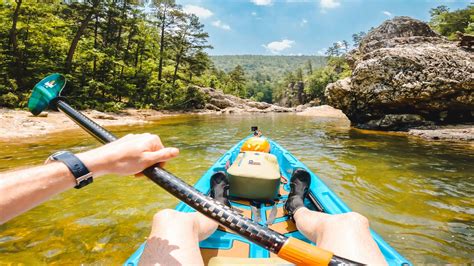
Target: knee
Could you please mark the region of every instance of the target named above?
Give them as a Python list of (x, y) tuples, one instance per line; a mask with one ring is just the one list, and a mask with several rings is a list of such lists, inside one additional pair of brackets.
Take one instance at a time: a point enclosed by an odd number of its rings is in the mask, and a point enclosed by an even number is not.
[(170, 209), (165, 209), (158, 211), (153, 218), (154, 222), (159, 221), (169, 220), (172, 219), (178, 215), (177, 211)]
[(154, 215), (153, 220), (153, 224), (156, 225), (163, 225), (172, 223), (176, 223), (176, 221), (180, 221), (185, 220), (181, 217), (183, 213), (170, 209), (164, 209), (159, 211)]
[(163, 209), (156, 213), (153, 218), (153, 226), (160, 226), (158, 227), (164, 226), (169, 227), (184, 226), (188, 226), (192, 228), (194, 227), (194, 222), (193, 217), (190, 216), (189, 213), (185, 213), (170, 209)]
[(343, 214), (339, 217), (344, 224), (346, 224), (351, 227), (363, 228), (367, 228), (369, 227), (369, 223), (368, 219), (364, 216), (358, 213), (354, 212), (351, 212)]

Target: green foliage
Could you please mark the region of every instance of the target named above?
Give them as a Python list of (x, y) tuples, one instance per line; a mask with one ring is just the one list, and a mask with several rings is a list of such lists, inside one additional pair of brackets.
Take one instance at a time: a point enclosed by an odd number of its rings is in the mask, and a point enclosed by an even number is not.
[(327, 67), (325, 68), (320, 68), (315, 71), (306, 81), (305, 92), (307, 96), (311, 99), (317, 99), (324, 100), (324, 91), (327, 85), (338, 80), (340, 76), (331, 68)]
[(313, 68), (323, 67), (326, 63), (326, 57), (322, 56), (277, 56), (255, 55), (235, 55), (229, 56), (211, 56), (211, 58), (217, 68), (226, 72), (231, 71), (235, 66), (240, 65), (251, 77), (258, 72), (263, 75), (268, 75), (273, 82), (281, 77), (288, 71), (293, 71), (297, 68), (301, 67), (309, 61), (312, 65)]
[(358, 47), (360, 44), (360, 43), (362, 40), (366, 35), (367, 34), (363, 31), (362, 31), (358, 33), (354, 33), (352, 36), (353, 42), (354, 47)]
[(205, 72), (211, 67), (210, 59), (203, 49), (210, 48), (207, 42), (208, 35), (196, 16), (185, 14), (180, 7), (172, 1), (162, 1), (150, 2), (148, 7), (160, 11), (145, 13), (137, 1), (120, 0), (116, 1), (51, 1), (47, 4), (34, 1), (0, 1), (0, 102), (0, 106), (15, 107), (22, 107), (26, 102), (31, 89), (44, 76), (54, 72), (67, 73), (68, 83), (64, 91), (72, 103), (81, 108), (95, 108), (101, 110), (116, 111), (125, 107), (148, 107), (160, 109), (180, 105), (190, 97), (187, 93), (188, 84), (193, 84), (193, 80), (202, 81)]
[(11, 92), (8, 92), (8, 93), (0, 95), (0, 105), (3, 106), (11, 108), (18, 106), (19, 100), (18, 96)]
[(449, 11), (449, 9), (445, 6), (439, 6), (430, 10), (431, 19), (429, 23), (432, 28), (437, 32), (442, 35), (447, 37), (452, 40), (457, 40), (456, 32), (459, 32), (469, 34), (474, 34), (474, 5), (470, 3), (466, 8), (453, 11)]

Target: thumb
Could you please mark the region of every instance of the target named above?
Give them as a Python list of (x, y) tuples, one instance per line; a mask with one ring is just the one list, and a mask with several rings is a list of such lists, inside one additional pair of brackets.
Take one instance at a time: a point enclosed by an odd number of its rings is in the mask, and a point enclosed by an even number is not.
[(164, 148), (157, 151), (151, 152), (147, 152), (144, 154), (147, 161), (151, 162), (151, 164), (154, 164), (160, 162), (164, 162), (174, 158), (178, 156), (179, 152), (180, 151), (176, 148)]

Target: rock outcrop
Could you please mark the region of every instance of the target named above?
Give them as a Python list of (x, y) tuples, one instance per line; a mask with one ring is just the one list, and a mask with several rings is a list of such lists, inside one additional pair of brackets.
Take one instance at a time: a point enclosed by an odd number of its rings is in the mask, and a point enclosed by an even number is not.
[(320, 105), (322, 106), (318, 106), (310, 107), (301, 112), (298, 112), (297, 115), (304, 116), (318, 117), (333, 118), (343, 119), (348, 120), (346, 115), (340, 110), (327, 105)]
[(385, 22), (380, 26), (372, 31), (361, 41), (360, 46), (348, 55), (348, 59), (352, 68), (352, 76), (326, 86), (325, 94), (329, 104), (343, 111), (355, 126), (362, 128), (389, 130), (405, 130), (412, 127), (438, 124), (472, 122), (474, 114), (474, 55), (471, 51), (457, 46), (457, 43), (448, 41), (431, 30), (428, 25), (420, 21), (407, 17), (397, 17)]
[(248, 99), (244, 99), (228, 94), (223, 93), (221, 90), (210, 88), (200, 88), (201, 92), (207, 95), (208, 101), (205, 105), (205, 110), (219, 111), (223, 113), (237, 113), (252, 112), (256, 113), (279, 112), (292, 112), (295, 111), (291, 108), (287, 108), (263, 102), (256, 102)]

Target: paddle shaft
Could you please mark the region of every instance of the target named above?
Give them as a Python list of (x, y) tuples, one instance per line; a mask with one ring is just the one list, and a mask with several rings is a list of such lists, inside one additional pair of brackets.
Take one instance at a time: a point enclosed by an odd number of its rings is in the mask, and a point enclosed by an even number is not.
[[(327, 251), (323, 250), (297, 239), (287, 237), (257, 223), (242, 215), (236, 211), (204, 194), (167, 171), (155, 165), (148, 168), (143, 171), (144, 175), (177, 198), (201, 213), (222, 225), (232, 230), (238, 234), (289, 261), (293, 263), (304, 265), (351, 263), (355, 262), (338, 257)], [(83, 114), (73, 108), (60, 98), (57, 98), (51, 103), (70, 118), (76, 123), (102, 143), (108, 143), (117, 140), (117, 137), (93, 121)]]

